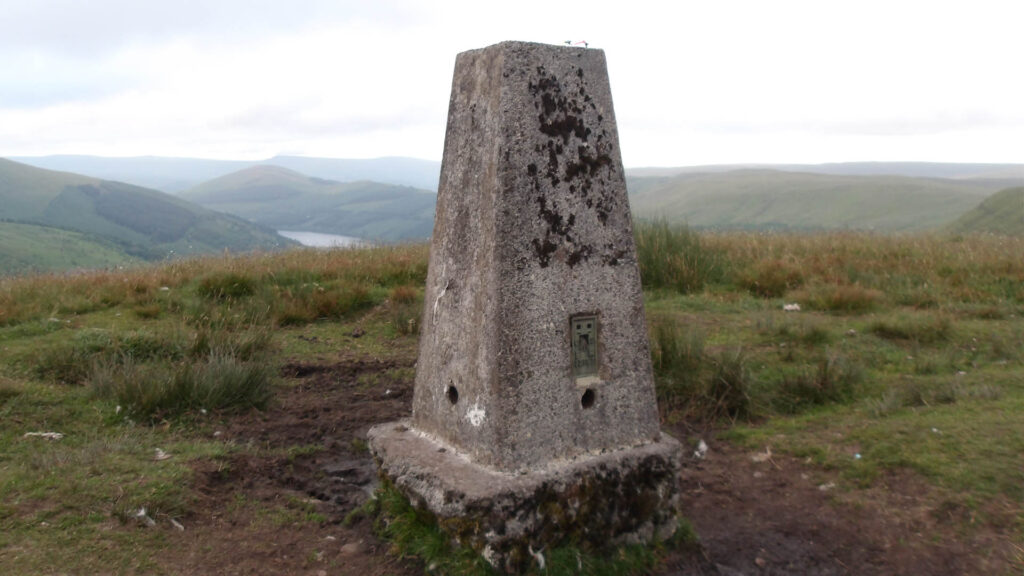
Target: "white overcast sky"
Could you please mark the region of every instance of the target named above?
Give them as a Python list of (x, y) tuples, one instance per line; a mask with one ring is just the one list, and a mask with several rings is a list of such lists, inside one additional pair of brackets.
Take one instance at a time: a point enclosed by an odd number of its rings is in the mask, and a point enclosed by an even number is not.
[(803, 163), (899, 160), (1024, 163), (1024, 3), (1018, 0), (902, 1), (678, 0), (674, 1), (444, 0), (0, 0), (0, 156), (71, 154), (261, 159), (281, 154), (347, 158), (403, 156), (440, 160), (455, 54), (508, 39), (556, 43), (584, 40), (606, 52), (624, 162), (628, 167), (740, 163)]

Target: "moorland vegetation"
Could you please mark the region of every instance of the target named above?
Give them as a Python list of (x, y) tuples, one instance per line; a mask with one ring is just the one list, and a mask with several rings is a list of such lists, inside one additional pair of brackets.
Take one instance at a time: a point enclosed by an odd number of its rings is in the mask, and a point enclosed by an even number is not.
[[(911, 475), (928, 487), (926, 506), (952, 514), (958, 537), (997, 533), (977, 546), (1006, 570), (1024, 565), (1024, 447), (1024, 264), (1024, 238), (989, 235), (884, 235), (850, 232), (809, 234), (701, 233), (662, 222), (640, 222), (635, 228), (663, 426), (691, 445), (711, 435), (745, 449), (793, 455), (838, 478), (849, 498), (870, 498), (871, 490), (894, 474)], [(285, 362), (314, 364), (340, 352), (355, 358), (414, 358), (428, 253), (424, 244), (354, 249), (312, 250), (188, 259), (126, 270), (0, 278), (0, 561), (7, 573), (43, 573), (56, 565), (68, 572), (162, 572), (172, 532), (137, 529), (139, 513), (162, 522), (198, 514), (194, 479), (197, 468), (227, 466), (234, 455), (280, 450), (287, 456), (324, 450), (322, 446), (273, 447), (221, 441), (211, 432), (222, 423), (273, 404), (277, 395), (294, 385), (281, 371)], [(302, 506), (285, 503), (270, 511), (298, 524), (327, 521)], [(24, 434), (50, 430), (64, 435), (56, 442)], [(153, 459), (154, 446), (176, 456), (170, 460)]]

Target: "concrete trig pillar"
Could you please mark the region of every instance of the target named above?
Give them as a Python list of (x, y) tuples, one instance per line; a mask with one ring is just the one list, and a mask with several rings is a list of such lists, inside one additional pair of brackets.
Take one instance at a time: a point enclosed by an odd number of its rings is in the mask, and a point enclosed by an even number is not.
[(675, 529), (679, 443), (660, 433), (635, 247), (604, 54), (601, 50), (511, 42), (459, 54), (456, 61), (427, 283), (411, 421), (372, 428), (369, 443), (385, 474), (415, 502), (430, 509), (453, 536), (483, 553), (496, 565), (517, 569), (530, 559), (525, 552), (565, 540), (594, 545), (665, 537)]

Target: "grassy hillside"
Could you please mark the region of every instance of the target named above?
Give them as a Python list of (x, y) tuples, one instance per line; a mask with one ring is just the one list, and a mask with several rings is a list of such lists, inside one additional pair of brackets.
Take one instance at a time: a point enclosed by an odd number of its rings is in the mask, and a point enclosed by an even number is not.
[(844, 176), (760, 170), (740, 170), (731, 172), (682, 174), (668, 177), (632, 177), (628, 182), (633, 213), (640, 217), (657, 217), (694, 226), (727, 229), (782, 229), (805, 230), (855, 229), (891, 232), (929, 229), (947, 224), (977, 204), (980, 199), (993, 192), (999, 185), (982, 181), (967, 181), (884, 176)]
[[(443, 567), (453, 560), (446, 538), (433, 548), (404, 543), (403, 559), (374, 533), (380, 507), (362, 505), (376, 470), (365, 443), (368, 426), (409, 415), (427, 262), (426, 246), (291, 252), (183, 260), (121, 272), (0, 279), (0, 574), (82, 573), (167, 574), (253, 572), (290, 575), (361, 565), (400, 575), (422, 574), (435, 559), (413, 560), (427, 549)], [(849, 573), (852, 565), (869, 574), (1019, 574), (1024, 565), (1024, 328), (1024, 238), (857, 234), (699, 234), (641, 225), (636, 228), (662, 429), (686, 444), (682, 509), (701, 542), (692, 554), (740, 572)], [(673, 574), (688, 563), (667, 542), (638, 574)], [(545, 542), (544, 554), (554, 575), (559, 543)], [(710, 446), (703, 460), (692, 456), (695, 445)], [(563, 573), (579, 573), (575, 553)], [(799, 303), (801, 311), (783, 312), (783, 303)], [(817, 556), (810, 540), (827, 542)], [(60, 432), (59, 440), (31, 435)]]
[(428, 238), (433, 226), (435, 195), (425, 190), (366, 181), (344, 183), (306, 176), (294, 171), (274, 166), (258, 166), (220, 177), (183, 193), (181, 197), (213, 209), (233, 214), (274, 229), (303, 231), (336, 234), (373, 240), (392, 241)]
[(1019, 236), (1024, 235), (1024, 186), (1003, 190), (986, 199), (975, 208), (957, 219), (950, 227), (951, 231), (959, 233), (976, 233), (983, 232)]
[[(37, 168), (0, 159), (0, 221), (45, 227), (7, 227), (9, 243), (5, 249), (6, 261), (22, 270), (26, 264), (47, 270), (49, 264), (64, 261), (124, 261), (130, 258), (153, 260), (177, 255), (278, 248), (294, 244), (270, 230), (261, 228), (230, 215), (220, 214), (167, 194), (126, 184)], [(60, 253), (61, 241), (46, 241), (33, 245), (29, 238), (39, 239), (52, 234), (54, 229), (75, 232), (82, 242), (75, 257)], [(0, 273), (16, 269), (0, 267)], [(26, 238), (14, 238), (19, 233), (27, 234)], [(112, 251), (120, 252), (121, 257), (113, 257)], [(67, 234), (57, 235), (64, 239), (70, 238)]]
[(46, 206), (66, 188), (78, 185), (95, 185), (99, 180), (68, 173), (37, 169), (25, 165), (0, 158), (0, 220), (27, 219), (36, 216), (46, 209)]
[(22, 274), (30, 272), (44, 272), (104, 268), (137, 262), (112, 242), (100, 240), (78, 232), (44, 226), (0, 221), (0, 272)]

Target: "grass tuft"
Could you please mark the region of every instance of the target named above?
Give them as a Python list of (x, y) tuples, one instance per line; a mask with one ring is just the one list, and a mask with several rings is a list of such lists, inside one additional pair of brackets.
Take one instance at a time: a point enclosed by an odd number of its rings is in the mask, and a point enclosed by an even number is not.
[(659, 405), (662, 409), (675, 414), (674, 418), (695, 421), (711, 421), (721, 418), (737, 419), (749, 417), (751, 410), (750, 390), (753, 378), (746, 364), (742, 349), (725, 352), (716, 357), (705, 354), (703, 337), (695, 330), (683, 330), (677, 325), (665, 321), (654, 325), (651, 341), (652, 359)]
[(824, 308), (833, 312), (848, 313), (864, 313), (876, 309), (883, 300), (884, 295), (881, 291), (856, 285), (843, 285), (837, 286), (826, 294), (823, 300)]
[(860, 365), (838, 356), (828, 355), (820, 361), (816, 367), (809, 369), (805, 368), (783, 376), (773, 401), (774, 409), (785, 414), (795, 414), (811, 407), (834, 403), (843, 403), (851, 401), (856, 397), (857, 387), (864, 379), (864, 369)]
[(251, 277), (232, 271), (227, 273), (219, 272), (210, 274), (201, 278), (197, 286), (196, 291), (199, 295), (207, 299), (220, 301), (231, 300), (237, 300), (255, 294), (257, 285), (256, 281)]
[(726, 351), (713, 360), (713, 369), (705, 395), (707, 405), (710, 407), (709, 413), (716, 417), (727, 417), (734, 420), (738, 418), (748, 418), (751, 414), (751, 397), (750, 392), (754, 384), (754, 377), (746, 362), (744, 349), (738, 348), (732, 351)]
[(643, 284), (646, 289), (668, 289), (684, 294), (700, 291), (707, 284), (719, 281), (724, 277), (725, 261), (718, 252), (707, 247), (696, 232), (683, 225), (672, 224), (661, 221), (639, 221), (634, 224), (638, 263)]
[(942, 316), (919, 316), (897, 315), (897, 316), (875, 320), (869, 327), (870, 332), (881, 338), (888, 340), (898, 340), (914, 342), (921, 344), (934, 344), (948, 341), (952, 336), (953, 329), (952, 324), (948, 317)]
[(664, 405), (675, 407), (684, 404), (700, 394), (704, 363), (704, 344), (702, 336), (694, 330), (682, 331), (678, 325), (666, 322), (661, 322), (654, 325), (652, 339), (652, 364), (657, 384), (658, 401)]
[(91, 375), (91, 384), (100, 397), (112, 399), (127, 410), (129, 415), (153, 422), (200, 410), (221, 411), (237, 411), (252, 408), (263, 409), (271, 397), (274, 373), (267, 364), (256, 362), (243, 362), (231, 356), (212, 355), (204, 360), (187, 363), (154, 363), (140, 364), (128, 359), (118, 363), (98, 365)]
[(765, 298), (776, 298), (781, 297), (789, 291), (800, 287), (805, 281), (803, 272), (797, 265), (787, 260), (779, 259), (774, 259), (759, 263), (752, 271), (741, 275), (738, 280), (739, 285), (753, 294)]

